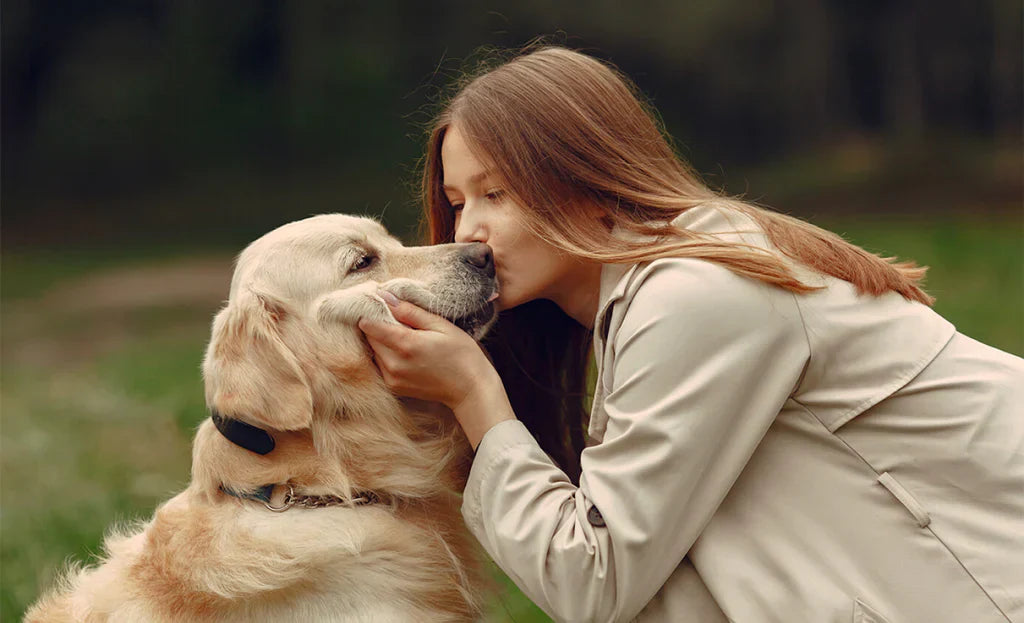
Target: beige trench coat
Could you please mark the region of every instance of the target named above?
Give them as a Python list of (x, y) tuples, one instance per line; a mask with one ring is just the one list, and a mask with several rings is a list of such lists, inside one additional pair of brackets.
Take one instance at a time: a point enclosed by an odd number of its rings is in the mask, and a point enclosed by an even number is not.
[[(1024, 621), (1024, 361), (963, 336), (930, 309), (891, 293), (877, 298), (860, 296), (845, 282), (801, 271), (801, 279), (827, 287), (802, 297), (740, 276), (704, 260), (666, 259), (630, 267), (608, 265), (603, 270), (594, 348), (599, 370), (589, 432), (595, 444), (583, 451), (580, 486), (573, 486), (517, 420), (493, 427), (480, 442), (464, 497), (463, 516), (486, 550), (531, 599), (558, 621), (905, 622), (955, 622)], [(676, 224), (768, 247), (751, 222), (734, 212), (704, 206), (687, 211)]]

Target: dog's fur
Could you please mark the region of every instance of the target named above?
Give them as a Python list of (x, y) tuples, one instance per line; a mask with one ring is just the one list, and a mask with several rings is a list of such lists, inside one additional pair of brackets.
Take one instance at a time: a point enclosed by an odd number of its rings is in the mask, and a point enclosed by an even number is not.
[[(479, 339), (495, 315), (489, 300), (496, 288), (492, 273), (479, 265), (480, 244), (405, 248), (373, 220), (336, 214), (313, 217), (280, 227), (251, 244), (238, 258), (227, 305), (216, 315), (203, 365), (207, 405), (213, 410), (270, 431), (277, 446), (263, 456), (231, 443), (208, 419), (199, 426), (193, 445), (192, 479), (187, 489), (159, 507), (150, 522), (107, 535), (105, 560), (97, 567), (70, 570), (57, 588), (28, 611), (26, 621), (146, 622), (363, 621), (466, 621), (479, 616), (482, 583), (475, 547), (457, 510), (470, 459), (470, 448), (448, 409), (396, 398), (384, 385), (356, 322), (364, 317), (396, 322), (377, 292), (380, 287), (450, 319)], [(250, 492), (266, 484), (289, 484), (300, 494), (350, 496), (373, 491), (380, 503), (272, 512), (259, 502), (229, 496), (221, 488)]]

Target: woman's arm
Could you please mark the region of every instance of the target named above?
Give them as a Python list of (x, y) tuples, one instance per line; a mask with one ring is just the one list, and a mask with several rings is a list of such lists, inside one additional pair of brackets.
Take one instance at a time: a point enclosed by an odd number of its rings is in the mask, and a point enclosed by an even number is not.
[(633, 618), (672, 574), (728, 492), (786, 400), (795, 389), (810, 353), (793, 295), (738, 276), (721, 267), (698, 260), (665, 260), (654, 263), (630, 303), (613, 343), (615, 365), (597, 382), (606, 382), (608, 426), (602, 443), (583, 451), (580, 487), (574, 487), (517, 421), (492, 427), (480, 443), (465, 495), (463, 511), (468, 524), (495, 560), (535, 602), (559, 621), (618, 621)]
[(512, 413), (496, 373), (475, 342), (450, 323), (403, 301), (392, 308), (397, 319), (413, 326), (362, 324), (385, 379), (396, 393), (443, 402), (451, 406), (477, 449), (462, 508), (468, 525), (493, 558), (537, 605), (560, 621), (619, 621), (633, 618), (674, 571), (718, 507), (798, 381), (808, 357), (807, 341), (793, 295), (738, 275), (706, 261), (678, 259), (653, 262), (631, 300), (613, 342), (614, 363), (598, 382), (605, 382), (608, 423), (602, 443), (583, 451), (580, 487), (574, 487)]

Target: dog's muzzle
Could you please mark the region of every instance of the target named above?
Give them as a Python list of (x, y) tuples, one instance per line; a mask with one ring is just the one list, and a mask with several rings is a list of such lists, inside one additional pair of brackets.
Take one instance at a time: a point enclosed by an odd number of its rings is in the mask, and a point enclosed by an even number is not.
[[(496, 317), (496, 311), (493, 302), (498, 297), (498, 287), (493, 252), (487, 244), (478, 242), (468, 244), (458, 251), (459, 273), (467, 284), (467, 294), (470, 302), (456, 307), (463, 309), (455, 313), (451, 308), (435, 310), (439, 313), (475, 339), (481, 339)], [(471, 302), (475, 298), (477, 303)]]

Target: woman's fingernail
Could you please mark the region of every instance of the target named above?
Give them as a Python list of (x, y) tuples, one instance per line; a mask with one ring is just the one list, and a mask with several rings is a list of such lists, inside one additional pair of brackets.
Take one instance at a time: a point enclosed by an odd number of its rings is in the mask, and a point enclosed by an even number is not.
[(389, 306), (394, 307), (398, 305), (400, 301), (395, 295), (390, 292), (386, 290), (380, 290), (379, 293), (380, 295)]

